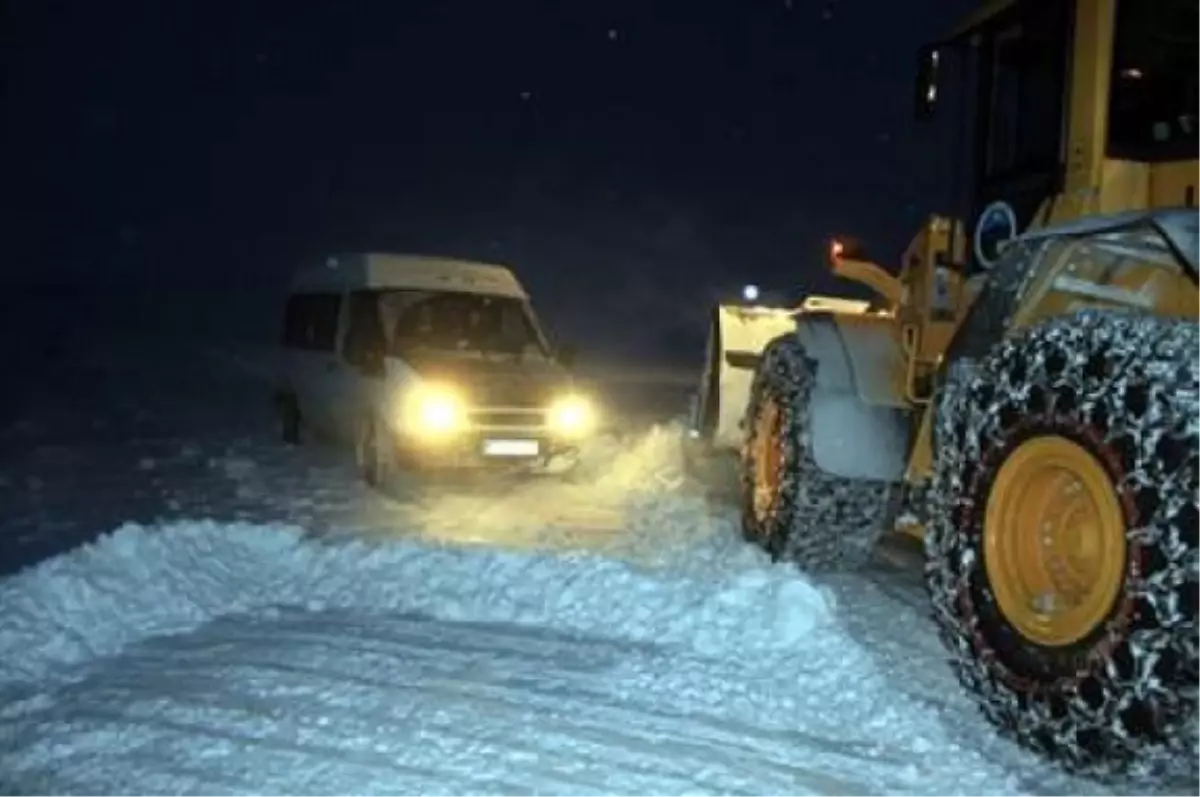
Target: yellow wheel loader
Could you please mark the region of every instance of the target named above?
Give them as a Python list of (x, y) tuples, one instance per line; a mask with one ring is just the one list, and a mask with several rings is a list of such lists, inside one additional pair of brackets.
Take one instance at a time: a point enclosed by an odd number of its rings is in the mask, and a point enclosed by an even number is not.
[(1016, 739), (1078, 771), (1100, 773), (1183, 753), (1194, 763), (1197, 734), (1197, 609), (1200, 448), (1200, 295), (1197, 290), (1197, 2), (1193, 0), (1011, 0), (989, 3), (952, 35), (918, 53), (917, 116), (951, 118), (959, 124), (955, 213), (928, 218), (893, 273), (835, 240), (829, 254), (835, 274), (870, 288), (877, 298), (866, 303), (813, 296), (796, 309), (725, 305), (714, 310), (704, 377), (694, 403), (688, 451), (701, 460), (726, 453), (738, 472), (743, 534), (773, 554), (810, 570), (851, 567), (867, 559), (883, 533), (907, 533), (924, 538), (925, 578), (935, 621), (960, 680), (993, 722)]

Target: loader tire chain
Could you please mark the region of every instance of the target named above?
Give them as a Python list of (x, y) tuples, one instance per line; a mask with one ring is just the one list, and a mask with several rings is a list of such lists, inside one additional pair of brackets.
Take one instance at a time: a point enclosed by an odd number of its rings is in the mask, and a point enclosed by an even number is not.
[(899, 514), (910, 516), (921, 526), (926, 526), (928, 522), (927, 509), (929, 501), (928, 497), (929, 483), (927, 479), (916, 483), (905, 484), (901, 487), (902, 491)]
[[(951, 369), (937, 408), (938, 451), (929, 494), (925, 576), (936, 622), (959, 679), (974, 694), (985, 715), (1014, 738), (1084, 774), (1153, 773), (1183, 763), (1194, 778), (1197, 741), (1197, 501), (1200, 374), (1198, 329), (1194, 321), (1174, 321), (1120, 312), (1086, 310), (1022, 332), (998, 345), (980, 368), (970, 363)], [(1013, 415), (1026, 418), (1043, 410), (1042, 398), (1054, 388), (1075, 392), (1081, 410), (1073, 415), (1090, 426), (1125, 469), (1117, 491), (1136, 516), (1127, 538), (1141, 549), (1142, 568), (1131, 568), (1124, 587), (1127, 611), (1112, 622), (1082, 671), (1050, 683), (1034, 683), (1008, 670), (991, 647), (972, 602), (970, 585), (982, 569), (978, 534), (958, 533), (957, 518), (970, 509), (970, 473), (1002, 435), (1001, 418)]]
[[(771, 390), (783, 411), (786, 427), (779, 441), (785, 465), (780, 487), (780, 525), (769, 539), (757, 539), (778, 560), (791, 561), (806, 570), (840, 570), (856, 568), (869, 558), (889, 518), (889, 482), (842, 478), (822, 472), (813, 459), (809, 406), (817, 366), (796, 336), (788, 335), (769, 344), (753, 384), (745, 426), (747, 450), (752, 450), (756, 430), (753, 418), (765, 389)], [(753, 468), (743, 467), (743, 490), (753, 495)]]

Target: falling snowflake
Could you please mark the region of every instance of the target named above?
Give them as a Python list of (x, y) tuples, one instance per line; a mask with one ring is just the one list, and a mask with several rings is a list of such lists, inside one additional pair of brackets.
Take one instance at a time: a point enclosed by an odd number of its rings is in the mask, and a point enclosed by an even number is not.
[(529, 91), (522, 91), (519, 96), (522, 101), (527, 101), (531, 99), (532, 93)]
[(619, 33), (617, 29), (609, 29), (607, 33), (609, 39), (614, 41), (618, 39)]

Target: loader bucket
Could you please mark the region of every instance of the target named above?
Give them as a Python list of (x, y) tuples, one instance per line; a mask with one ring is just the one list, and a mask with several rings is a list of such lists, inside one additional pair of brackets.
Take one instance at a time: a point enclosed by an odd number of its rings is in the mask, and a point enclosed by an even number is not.
[(719, 304), (711, 314), (704, 367), (699, 385), (690, 402), (689, 421), (682, 444), (683, 459), (688, 473), (705, 487), (710, 497), (722, 500), (735, 499), (740, 470), (740, 452), (743, 436), (742, 425), (757, 365), (765, 348), (774, 338), (796, 331), (795, 311), (788, 309)]
[(796, 330), (795, 311), (787, 309), (730, 305), (719, 305), (713, 310), (708, 339), (705, 366), (693, 404), (689, 436), (712, 450), (739, 450), (742, 440), (741, 425), (757, 366), (763, 351), (771, 341)]

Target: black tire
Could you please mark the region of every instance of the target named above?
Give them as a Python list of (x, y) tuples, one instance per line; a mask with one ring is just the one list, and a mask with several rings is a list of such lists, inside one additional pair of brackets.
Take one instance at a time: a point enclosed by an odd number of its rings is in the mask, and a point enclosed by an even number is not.
[[(843, 478), (821, 471), (812, 457), (809, 406), (816, 366), (797, 337), (790, 335), (778, 338), (768, 345), (756, 373), (745, 418), (746, 433), (741, 466), (741, 502), (742, 530), (746, 539), (764, 547), (774, 559), (794, 562), (807, 571), (855, 569), (869, 559), (893, 512), (888, 500), (891, 484), (884, 482)], [(779, 432), (768, 445), (781, 448), (782, 470), (768, 516), (761, 518), (754, 508), (758, 416), (772, 400), (780, 413)]]
[[(952, 369), (937, 403), (937, 448), (930, 496), (925, 575), (934, 615), (958, 676), (992, 722), (1023, 744), (1083, 773), (1105, 774), (1143, 765), (1183, 760), (1194, 777), (1197, 698), (1197, 586), (1198, 394), (1200, 390), (1200, 337), (1196, 323), (1092, 310), (1048, 321), (1000, 343), (975, 366)], [(983, 524), (992, 481), (1008, 455), (1023, 441), (1039, 435), (1058, 435), (1084, 448), (1102, 464), (1116, 490), (1125, 529), (1126, 562), (1119, 593), (1106, 618), (1074, 644), (1048, 647), (1025, 637), (1002, 613), (986, 569)]]
[(300, 411), (295, 396), (289, 393), (282, 396), (278, 399), (278, 417), (280, 425), (280, 435), (283, 442), (289, 445), (299, 445), (301, 441), (301, 428), (302, 424)]

